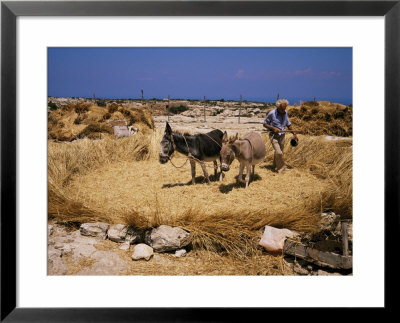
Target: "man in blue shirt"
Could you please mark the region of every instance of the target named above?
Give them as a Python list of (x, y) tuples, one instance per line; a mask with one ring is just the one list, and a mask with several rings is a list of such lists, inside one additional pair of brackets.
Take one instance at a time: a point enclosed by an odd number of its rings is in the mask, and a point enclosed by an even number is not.
[(286, 99), (281, 99), (276, 102), (276, 108), (269, 112), (266, 117), (264, 121), (263, 126), (270, 131), (269, 137), (272, 145), (274, 149), (274, 159), (273, 166), (276, 171), (280, 174), (286, 167), (283, 158), (283, 153), (285, 141), (285, 131), (284, 133), (286, 127), (291, 131), (294, 136), (294, 139), (298, 140), (296, 133), (292, 129), (292, 128), (286, 109), (289, 103)]

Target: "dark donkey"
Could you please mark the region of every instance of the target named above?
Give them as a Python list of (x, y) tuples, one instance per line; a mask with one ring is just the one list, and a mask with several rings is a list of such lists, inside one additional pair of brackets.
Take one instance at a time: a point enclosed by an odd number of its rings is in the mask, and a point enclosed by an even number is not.
[(208, 184), (210, 183), (209, 177), (204, 162), (214, 161), (214, 174), (217, 175), (218, 167), (216, 159), (219, 159), (222, 142), (223, 132), (219, 130), (214, 130), (205, 134), (198, 134), (192, 135), (182, 134), (178, 132), (173, 132), (168, 122), (167, 122), (163, 138), (160, 144), (161, 148), (159, 158), (160, 163), (166, 164), (175, 150), (187, 156), (190, 161), (192, 177), (192, 184), (195, 184), (195, 162), (199, 162), (203, 170), (203, 172)]

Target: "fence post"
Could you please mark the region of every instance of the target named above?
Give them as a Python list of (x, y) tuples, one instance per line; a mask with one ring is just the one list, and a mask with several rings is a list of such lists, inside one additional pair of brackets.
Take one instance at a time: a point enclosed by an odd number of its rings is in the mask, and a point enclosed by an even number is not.
[(168, 96), (167, 111), (168, 123), (170, 120), (169, 118), (170, 116), (169, 106), (170, 102), (169, 104), (170, 96), (169, 94)]
[(242, 94), (240, 94), (240, 99), (239, 114), (238, 123), (240, 124), (241, 109), (242, 103)]
[(204, 122), (206, 122), (206, 118), (205, 105), (206, 96), (204, 96), (203, 112), (204, 116)]

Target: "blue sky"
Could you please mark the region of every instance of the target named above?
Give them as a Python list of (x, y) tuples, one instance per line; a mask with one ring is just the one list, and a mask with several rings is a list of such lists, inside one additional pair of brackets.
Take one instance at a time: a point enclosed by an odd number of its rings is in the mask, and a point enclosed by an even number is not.
[(242, 93), (243, 100), (273, 102), (279, 92), (280, 98), (288, 98), (291, 103), (301, 100), (305, 101), (313, 98), (347, 104), (352, 103), (352, 48), (347, 48), (48, 48), (48, 95), (59, 97), (92, 97), (94, 92), (98, 98), (140, 98), (142, 88), (145, 98), (166, 98), (169, 94), (171, 98), (194, 99), (230, 99), (238, 100)]

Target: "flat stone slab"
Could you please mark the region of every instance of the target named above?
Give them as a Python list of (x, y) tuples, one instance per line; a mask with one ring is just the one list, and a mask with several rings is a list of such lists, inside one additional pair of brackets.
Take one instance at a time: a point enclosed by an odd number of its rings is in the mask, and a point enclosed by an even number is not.
[(109, 224), (100, 222), (96, 222), (98, 223), (85, 223), (80, 226), (80, 233), (85, 236), (100, 237), (104, 239), (107, 237), (107, 231), (109, 228)]

